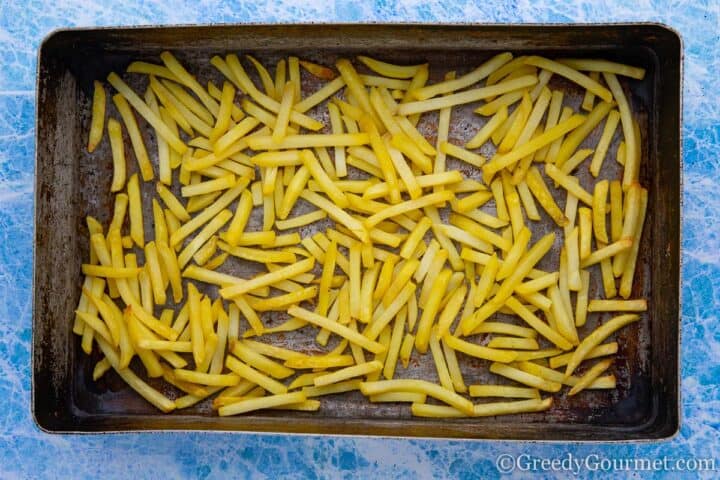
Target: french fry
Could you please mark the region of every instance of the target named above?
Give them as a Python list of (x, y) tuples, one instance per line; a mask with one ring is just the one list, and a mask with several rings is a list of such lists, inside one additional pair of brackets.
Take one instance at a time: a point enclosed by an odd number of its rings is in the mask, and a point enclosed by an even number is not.
[(379, 74), (387, 77), (405, 79), (410, 78), (416, 75), (420, 68), (427, 67), (427, 64), (407, 66), (403, 66), (386, 63), (369, 57), (360, 55), (356, 58), (373, 71)]
[(645, 69), (600, 59), (579, 59), (568, 58), (564, 59), (559, 59), (558, 62), (580, 71), (599, 72), (607, 72), (619, 75), (627, 76), (639, 80), (643, 80), (645, 73)]
[(373, 395), (367, 397), (371, 403), (394, 402), (393, 403), (399, 402), (418, 403), (424, 403), (426, 399), (427, 395), (422, 393), (408, 392), (389, 392), (381, 394)]
[(545, 132), (533, 138), (533, 139), (505, 154), (497, 155), (482, 167), (483, 173), (483, 177), (486, 182), (502, 169), (514, 164), (521, 159), (550, 144), (567, 133), (577, 128), (586, 122), (586, 118), (581, 115), (573, 115)]
[(565, 246), (567, 254), (567, 270), (568, 276), (567, 281), (569, 290), (579, 291), (581, 287), (580, 269), (579, 265), (580, 261), (579, 244), (580, 229), (576, 226), (571, 232), (571, 233), (565, 240)]
[(578, 293), (576, 303), (575, 324), (578, 328), (585, 324), (588, 310), (588, 299), (590, 279), (590, 273), (586, 270), (580, 270), (581, 282), (581, 287)]
[(589, 77), (566, 65), (544, 58), (536, 56), (531, 56), (526, 59), (525, 63), (529, 65), (533, 65), (543, 69), (547, 70), (564, 77), (578, 84), (587, 90), (591, 91), (597, 96), (601, 98), (606, 102), (611, 102), (613, 98), (613, 94), (607, 89)]
[(581, 268), (586, 268), (607, 259), (615, 256), (618, 254), (631, 248), (633, 241), (629, 238), (624, 238), (600, 248), (593, 252), (581, 262)]
[(647, 302), (645, 299), (629, 300), (606, 300), (592, 299), (588, 305), (588, 312), (643, 312), (647, 310)]
[(312, 386), (303, 388), (302, 391), (307, 397), (315, 397), (340, 393), (357, 390), (359, 390), (361, 383), (362, 383), (360, 379), (354, 379), (329, 385), (318, 387)]
[[(451, 113), (452, 113), (452, 107), (441, 108), (439, 112), (437, 128), (436, 141), (437, 150), (433, 167), (433, 173), (440, 173), (446, 170), (446, 151), (440, 146), (447, 143), (449, 133)], [(446, 73), (444, 77), (446, 81), (452, 81), (456, 76), (456, 71), (451, 71)], [(443, 188), (435, 188), (434, 191), (441, 191)]]
[(126, 161), (124, 151), (124, 146), (122, 137), (121, 124), (111, 117), (108, 121), (108, 126), (107, 128), (111, 146), (113, 159), (113, 178), (111, 186), (111, 192), (116, 192), (120, 191), (124, 188), (126, 175)]
[(516, 111), (516, 112), (508, 130), (503, 137), (497, 149), (498, 153), (502, 154), (511, 151), (518, 141), (520, 135), (526, 125), (533, 106), (528, 92), (524, 92), (521, 103)]
[(155, 304), (160, 305), (164, 305), (166, 301), (165, 283), (163, 280), (163, 274), (161, 268), (160, 258), (158, 253), (158, 249), (155, 242), (148, 242), (145, 246), (145, 256), (146, 262), (149, 272)]
[(587, 205), (592, 207), (592, 195), (582, 188), (577, 181), (572, 180), (572, 177), (564, 173), (551, 163), (545, 165), (545, 171), (548, 176), (574, 195), (581, 201)]
[(551, 381), (545, 379), (510, 366), (501, 363), (493, 362), (490, 367), (491, 372), (511, 379), (528, 386), (547, 392), (558, 392), (562, 386), (560, 383)]
[(443, 82), (416, 90), (412, 93), (415, 98), (422, 100), (446, 93), (462, 89), (479, 82), (507, 63), (512, 59), (512, 55), (508, 52), (504, 52), (495, 56), (469, 73), (459, 78)]
[(536, 330), (511, 324), (499, 322), (484, 322), (472, 333), (496, 333), (525, 338), (537, 338), (538, 334)]
[(487, 142), (487, 141), (502, 123), (507, 119), (508, 115), (507, 106), (503, 105), (493, 116), (476, 134), (472, 139), (465, 144), (465, 148), (472, 149), (478, 148)]
[(238, 376), (246, 379), (254, 383), (268, 391), (276, 395), (286, 393), (288, 389), (284, 385), (261, 372), (231, 356), (226, 357), (226, 367)]
[(102, 83), (95, 80), (93, 83), (93, 88), (92, 115), (90, 119), (90, 133), (88, 136), (88, 152), (93, 153), (102, 139), (103, 130), (105, 126), (105, 89)]
[(124, 123), (132, 144), (133, 148), (138, 164), (141, 175), (144, 181), (152, 180), (153, 176), (153, 170), (149, 160), (145, 145), (141, 135), (135, 118), (125, 98), (121, 94), (113, 95), (113, 101)]
[(536, 350), (540, 348), (534, 339), (528, 338), (500, 337), (493, 337), (488, 344), (489, 348), (520, 350)]
[(235, 185), (235, 176), (232, 174), (227, 174), (222, 177), (195, 184), (182, 187), (181, 191), (182, 197), (189, 197), (217, 192), (218, 191), (227, 190)]
[[(569, 222), (564, 226), (564, 230), (565, 238), (569, 236), (576, 223), (577, 212), (579, 200), (577, 196), (572, 193), (571, 191), (567, 191), (567, 194), (564, 213)], [(579, 181), (575, 179), (574, 181)]]
[(120, 368), (119, 357), (111, 345), (101, 339), (98, 339), (98, 345), (105, 356), (122, 379), (132, 388), (144, 398), (163, 412), (167, 413), (175, 409), (175, 404), (170, 400), (159, 392), (147, 384), (128, 368)]
[(526, 181), (529, 188), (532, 193), (544, 209), (557, 224), (562, 227), (568, 223), (568, 219), (556, 204), (539, 172), (536, 167), (531, 167), (526, 177)]
[(509, 308), (517, 314), (529, 325), (541, 335), (561, 349), (564, 350), (568, 350), (572, 347), (572, 343), (559, 332), (549, 326), (532, 313), (527, 307), (523, 306), (518, 300), (511, 296), (507, 301), (506, 304)]
[(439, 380), (442, 387), (454, 393), (454, 387), (439, 340), (437, 337), (437, 329), (433, 328), (430, 337), (429, 344)]
[[(623, 209), (623, 225), (621, 235), (623, 239), (630, 239), (631, 242), (634, 242), (635, 231), (638, 225), (638, 221), (640, 210), (640, 200), (642, 187), (637, 184), (633, 184), (628, 188)], [(613, 273), (615, 277), (621, 276), (626, 263), (629, 251), (627, 249), (618, 253), (613, 259)]]
[(449, 330), (451, 325), (460, 311), (467, 292), (467, 288), (464, 284), (453, 291), (441, 313), (438, 319), (437, 330), (437, 337), (442, 339)]
[(180, 81), (177, 78), (167, 67), (140, 61), (134, 61), (125, 69), (129, 73), (137, 73), (162, 77), (176, 82)]
[[(586, 360), (615, 354), (618, 350), (618, 346), (617, 342), (610, 342), (606, 344), (599, 345), (588, 352), (584, 359)], [(571, 358), (572, 358), (573, 352), (569, 352), (550, 358), (549, 362), (550, 368), (555, 369), (559, 367), (567, 365)]]
[(344, 80), (349, 91), (358, 102), (363, 111), (371, 117), (376, 126), (381, 124), (370, 104), (370, 100), (364, 85), (363, 81), (357, 73), (351, 62), (346, 59), (339, 59), (335, 65)]
[(371, 341), (376, 339), (384, 329), (407, 303), (410, 297), (415, 295), (416, 285), (412, 282), (408, 282), (388, 306), (377, 315), (373, 315), (372, 322), (362, 334)]
[(229, 221), (233, 214), (228, 210), (222, 210), (218, 215), (209, 222), (205, 226), (192, 241), (185, 246), (178, 256), (178, 264), (181, 269), (185, 267), (192, 257), (202, 246), (206, 242), (221, 228)]
[(640, 319), (639, 315), (633, 314), (625, 314), (613, 318), (600, 326), (587, 336), (583, 340), (577, 347), (567, 365), (565, 375), (567, 377), (571, 375), (580, 363), (589, 353), (592, 350), (613, 333), (623, 327)]
[(254, 350), (248, 346), (243, 342), (236, 342), (231, 348), (232, 354), (238, 357), (238, 358), (252, 367), (276, 379), (284, 379), (294, 374), (294, 370), (286, 367), (266, 357), (261, 353)]
[(637, 148), (637, 140), (633, 122), (631, 109), (623, 90), (616, 77), (613, 73), (604, 72), (603, 75), (618, 105), (625, 143), (625, 162), (622, 181), (623, 190), (627, 188), (637, 179), (634, 178), (636, 166), (639, 162), (639, 158), (636, 158)]
[(641, 239), (647, 209), (648, 197), (648, 193), (646, 189), (641, 189), (640, 196), (640, 203), (639, 212), (637, 218), (637, 224), (634, 231), (633, 244), (627, 258), (622, 275), (620, 285), (620, 293), (623, 298), (628, 298), (631, 294)]
[(454, 350), (459, 351), (471, 356), (487, 360), (505, 363), (509, 363), (515, 360), (517, 353), (512, 351), (494, 349), (471, 343), (460, 339), (452, 335), (445, 335), (443, 338), (447, 345)]
[[(494, 192), (490, 192), (483, 190), (479, 191), (464, 197), (455, 203), (454, 210), (461, 213), (466, 214), (478, 208), (486, 203), (494, 197)], [(498, 215), (500, 216), (501, 209), (498, 207)]]
[(603, 373), (612, 365), (612, 359), (607, 359), (599, 362), (595, 365), (582, 376), (576, 385), (572, 387), (568, 394), (569, 396), (573, 396), (586, 388)]
[(131, 236), (134, 242), (140, 247), (144, 247), (144, 233), (142, 207), (142, 202), (140, 194), (139, 184), (137, 174), (133, 174), (128, 181), (128, 193), (129, 211)]
[(436, 384), (421, 380), (404, 380), (389, 380), (370, 382), (364, 382), (360, 384), (360, 389), (363, 394), (367, 396), (376, 395), (384, 393), (401, 391), (406, 392), (423, 393), (454, 407), (457, 408), (467, 414), (471, 414), (473, 407), (472, 403), (463, 397)]
[(407, 313), (407, 308), (402, 308), (396, 318), (392, 329), (391, 338), (383, 368), (383, 374), (384, 378), (389, 380), (393, 378), (397, 363), (398, 357), (400, 353), (401, 345), (405, 328)]
[(553, 272), (523, 283), (518, 286), (515, 291), (520, 294), (527, 294), (537, 292), (545, 289), (558, 282), (559, 274), (558, 272)]
[(531, 231), (524, 226), (520, 231), (510, 249), (503, 249), (507, 252), (504, 257), (504, 261), (497, 273), (496, 280), (500, 281), (508, 277), (519, 261), (525, 250), (531, 238)]
[(329, 322), (327, 318), (308, 311), (300, 307), (294, 306), (287, 310), (289, 314), (313, 324), (327, 329), (336, 334), (347, 339), (351, 342), (359, 345), (372, 353), (379, 353), (386, 350), (384, 346), (376, 342), (369, 340), (364, 336), (338, 323), (333, 322)]
[(430, 335), (435, 318), (446, 290), (451, 274), (450, 270), (445, 269), (437, 275), (437, 277), (431, 282), (431, 286), (427, 300), (423, 308), (423, 313), (418, 324), (417, 332), (415, 340), (415, 348), (421, 353), (426, 353)]
[(177, 245), (189, 235), (202, 226), (214, 218), (233, 201), (234, 201), (247, 186), (250, 181), (246, 178), (242, 178), (237, 182), (235, 186), (226, 191), (221, 195), (209, 206), (201, 213), (185, 223), (176, 231), (170, 237), (170, 242), (171, 246)]
[[(155, 114), (125, 82), (123, 82), (115, 72), (109, 74), (107, 80), (148, 123), (165, 139), (172, 148), (180, 154), (183, 154), (187, 149), (185, 143), (166, 126), (159, 116)], [(116, 97), (113, 97), (114, 102)]]
[[(211, 136), (212, 130), (211, 126), (212, 120), (211, 116), (208, 111), (206, 116), (201, 118), (188, 108), (184, 102), (180, 100), (176, 94), (181, 93), (174, 89), (172, 90), (165, 86), (166, 84), (158, 80), (154, 76), (150, 76), (150, 90), (162, 104), (171, 118), (189, 135), (193, 133), (193, 128), (202, 134), (207, 136)], [(147, 103), (153, 113), (159, 115), (160, 112)], [(185, 95), (180, 95), (181, 99), (185, 100)], [(173, 88), (174, 84), (168, 84)], [(146, 103), (148, 98), (146, 94)]]
[(110, 267), (97, 265), (83, 264), (82, 267), (82, 271), (84, 275), (95, 277), (101, 277), (109, 279), (120, 279), (134, 277), (140, 273), (141, 269), (137, 268)]
[[(577, 385), (581, 379), (575, 376), (565, 377), (563, 373), (529, 361), (524, 361), (516, 363), (517, 368), (526, 373), (542, 378), (546, 380), (564, 385), (573, 386)], [(611, 375), (598, 378), (590, 383), (586, 388), (594, 389), (615, 388), (615, 377)]]
[(560, 169), (560, 171), (566, 174), (569, 174), (573, 171), (587, 158), (595, 152), (591, 149), (578, 149), (572, 154), (570, 158), (565, 161)]
[(611, 141), (620, 120), (620, 115), (617, 110), (612, 110), (609, 114), (590, 166), (590, 171), (594, 178), (598, 176)]
[(314, 385), (318, 387), (333, 384), (342, 381), (361, 376), (381, 370), (384, 365), (378, 361), (372, 361), (349, 367), (327, 374), (314, 378)]
[[(497, 97), (474, 110), (474, 113), (485, 116), (493, 115), (499, 112), (504, 107), (506, 108), (521, 100), (527, 89), (521, 89), (506, 93)], [(506, 119), (497, 126), (502, 129)]]
[(578, 345), (579, 341), (571, 311), (569, 311), (560, 289), (555, 286), (553, 286), (548, 289), (548, 293), (552, 303), (552, 312), (556, 322), (557, 330), (562, 336), (574, 345)]
[[(595, 94), (589, 90), (586, 90), (581, 106), (582, 110), (591, 111), (594, 105), (595, 98)], [(589, 76), (593, 81), (598, 82), (600, 73), (596, 72), (590, 72)]]
[(160, 56), (165, 65), (176, 77), (181, 83), (193, 91), (209, 111), (215, 116), (217, 116), (219, 110), (219, 106), (215, 100), (211, 98), (207, 92), (197, 81), (177, 60), (169, 51), (163, 51)]
[(281, 407), (300, 404), (306, 401), (306, 395), (302, 392), (296, 392), (292, 393), (278, 394), (265, 397), (247, 399), (218, 408), (218, 414), (221, 416), (228, 416), (240, 414), (262, 409)]
[[(414, 117), (412, 116), (407, 118), (402, 116), (394, 117), (395, 121), (405, 135), (419, 148), (422, 153), (429, 156), (436, 155), (437, 151), (425, 138), (417, 129), (414, 123), (407, 119)], [(427, 168), (423, 171), (430, 171)]]
[(506, 93), (512, 91), (529, 87), (537, 83), (537, 77), (533, 75), (525, 75), (518, 78), (506, 81), (487, 87), (483, 87), (452, 94), (446, 96), (402, 104), (398, 108), (398, 114), (404, 116), (436, 110), (474, 102)]
[[(318, 194), (305, 190), (300, 195), (300, 197), (321, 209), (327, 212), (330, 217), (347, 227), (355, 235), (363, 242), (369, 242), (369, 234), (364, 224)], [(383, 218), (375, 224), (379, 223)]]
[(469, 388), (469, 395), (472, 397), (493, 397), (516, 398), (540, 399), (540, 395), (538, 389), (525, 387), (517, 387), (502, 385), (471, 385)]

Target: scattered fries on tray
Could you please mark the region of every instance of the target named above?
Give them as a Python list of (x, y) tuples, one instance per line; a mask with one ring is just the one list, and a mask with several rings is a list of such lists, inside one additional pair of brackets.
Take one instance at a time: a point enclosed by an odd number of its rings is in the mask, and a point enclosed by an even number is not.
[[(109, 195), (114, 195), (114, 213), (107, 227), (88, 215), (89, 259), (81, 266), (84, 279), (73, 327), (86, 354), (96, 346), (103, 356), (92, 373), (96, 381), (112, 368), (132, 388), (163, 412), (190, 407), (208, 398), (221, 417), (271, 408), (312, 412), (322, 408), (323, 396), (358, 390), (371, 402), (406, 402), (415, 416), (452, 418), (546, 411), (556, 395), (616, 387), (612, 360), (619, 343), (605, 339), (638, 319), (648, 306), (644, 298), (632, 298), (635, 274), (649, 194), (640, 184), (641, 132), (618, 76), (642, 80), (645, 70), (602, 60), (541, 58), (500, 53), (463, 76), (448, 71), (443, 82), (429, 83), (429, 64), (395, 65), (365, 56), (325, 66), (291, 57), (271, 66), (233, 54), (209, 60), (224, 78), (222, 85), (202, 84), (171, 52), (162, 52), (159, 63), (132, 62), (124, 76), (142, 76), (147, 89), (135, 92), (117, 72), (95, 83), (87, 152), (95, 152), (107, 131), (111, 154), (113, 173)], [(455, 145), (449, 132), (454, 109), (467, 103), (476, 108), (476, 131), (465, 145)], [(466, 386), (458, 356), (477, 357), (499, 383)], [(615, 179), (598, 179), (617, 128), (623, 140), (618, 156), (623, 174)], [(563, 104), (564, 91), (548, 87), (553, 75), (578, 85), (587, 93), (579, 110)], [(314, 348), (300, 352), (273, 342), (273, 334), (298, 330), (315, 340)], [(437, 378), (413, 378), (411, 357), (431, 357)], [(556, 272), (538, 268), (559, 239), (561, 246)], [(584, 324), (597, 311), (616, 315), (591, 331)], [(325, 85), (308, 95), (301, 80), (309, 75)], [(233, 275), (244, 262), (261, 266), (257, 275)], [(433, 114), (433, 138), (424, 136), (417, 125)], [(262, 228), (249, 231), (252, 212), (262, 213)], [(595, 181), (581, 183), (573, 172), (587, 168)], [(471, 175), (449, 168), (448, 158), (463, 162)], [(590, 292), (592, 275), (602, 280), (603, 292)], [(596, 128), (603, 133), (595, 146), (585, 141)], [(158, 152), (148, 152), (144, 138), (155, 138)], [(286, 316), (285, 323), (267, 322), (269, 314)], [(556, 203), (558, 189), (564, 191), (565, 205)], [(333, 335), (338, 339), (333, 350), (325, 349)], [(108, 87), (115, 110), (106, 108)], [(557, 225), (557, 233), (548, 232), (541, 225)]]

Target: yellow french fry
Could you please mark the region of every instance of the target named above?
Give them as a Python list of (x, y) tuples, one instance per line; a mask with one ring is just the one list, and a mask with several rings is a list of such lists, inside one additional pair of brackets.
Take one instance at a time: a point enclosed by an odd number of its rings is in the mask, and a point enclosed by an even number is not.
[(633, 314), (625, 314), (613, 318), (600, 326), (587, 336), (583, 340), (576, 349), (567, 365), (565, 375), (566, 377), (570, 376), (581, 362), (589, 353), (592, 350), (613, 333), (623, 327), (640, 319), (639, 315)]

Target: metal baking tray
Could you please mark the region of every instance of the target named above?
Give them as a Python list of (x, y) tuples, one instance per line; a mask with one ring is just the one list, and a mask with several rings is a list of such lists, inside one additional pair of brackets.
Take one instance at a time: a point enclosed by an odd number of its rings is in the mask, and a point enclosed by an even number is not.
[[(679, 428), (679, 310), (681, 178), (680, 122), (682, 46), (678, 35), (664, 26), (652, 24), (538, 25), (307, 25), (192, 26), (61, 30), (50, 35), (41, 46), (38, 65), (33, 330), (33, 416), (40, 427), (49, 432), (100, 432), (153, 430), (204, 430), (528, 440), (607, 441), (663, 439), (673, 436)], [(92, 367), (99, 357), (83, 355), (78, 338), (71, 334), (71, 320), (80, 294), (82, 261), (88, 254), (84, 217), (90, 213), (106, 223), (112, 214), (110, 153), (107, 139), (93, 156), (85, 151), (93, 80), (105, 78), (110, 71), (123, 72), (132, 59), (157, 62), (160, 51), (172, 50), (203, 81), (221, 79), (208, 62), (212, 54), (251, 53), (265, 63), (292, 54), (331, 66), (337, 57), (365, 53), (399, 63), (430, 62), (436, 78), (450, 68), (463, 75), (494, 53), (603, 57), (647, 68), (644, 81), (623, 82), (641, 126), (642, 140), (641, 183), (649, 189), (649, 206), (633, 296), (647, 296), (650, 308), (641, 321), (616, 335), (620, 347), (613, 370), (619, 381), (615, 391), (591, 391), (572, 398), (557, 394), (552, 409), (543, 413), (488, 418), (443, 420), (411, 418), (407, 405), (370, 404), (357, 392), (324, 398), (320, 411), (312, 413), (274, 411), (221, 419), (211, 412), (209, 402), (167, 415), (157, 412), (110, 371), (98, 383), (91, 380)], [(480, 125), (470, 106), (454, 108), (449, 140), (457, 143), (468, 139)], [(460, 355), (468, 384), (490, 380), (486, 364)], [(431, 360), (414, 356), (409, 374), (398, 367), (398, 376), (435, 376)], [(549, 85), (566, 91), (566, 104), (578, 105), (583, 92), (555, 75)], [(301, 349), (313, 348), (308, 335), (275, 337), (275, 341)], [(617, 174), (614, 158), (620, 134), (616, 136), (606, 160), (611, 175)], [(592, 314), (585, 329), (590, 329), (610, 316)], [(311, 77), (303, 77), (304, 95), (318, 88)], [(247, 275), (250, 267), (239, 264), (230, 272)], [(429, 137), (434, 137), (430, 119), (422, 128)], [(150, 134), (145, 135), (149, 153), (156, 151)], [(130, 83), (135, 89), (145, 88), (139, 77)], [(538, 230), (554, 228), (546, 217)], [(586, 142), (597, 143), (600, 126)], [(580, 182), (589, 182), (586, 168)], [(564, 205), (564, 195), (558, 194), (559, 205)], [(451, 162), (449, 168), (467, 168)], [(322, 116), (322, 108), (310, 113)], [(591, 295), (600, 287), (593, 283)]]

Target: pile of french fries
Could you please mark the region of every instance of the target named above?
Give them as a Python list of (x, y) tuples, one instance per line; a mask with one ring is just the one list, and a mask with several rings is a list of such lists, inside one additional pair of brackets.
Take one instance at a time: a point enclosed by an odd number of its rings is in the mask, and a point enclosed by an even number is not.
[[(552, 406), (552, 392), (616, 388), (611, 369), (617, 342), (602, 343), (621, 328), (638, 320), (647, 307), (645, 299), (631, 297), (648, 196), (638, 182), (641, 156), (640, 130), (617, 75), (642, 80), (645, 70), (602, 60), (558, 59), (500, 53), (468, 73), (428, 85), (428, 64), (400, 66), (359, 55), (356, 63), (340, 58), (332, 68), (290, 57), (276, 63), (274, 77), (255, 57), (215, 56), (210, 62), (226, 78), (222, 85), (202, 84), (169, 52), (163, 52), (160, 64), (133, 62), (126, 74), (145, 76), (147, 87), (141, 96), (114, 72), (107, 77), (117, 115), (106, 114), (105, 84), (95, 82), (88, 150), (94, 152), (106, 130), (112, 152), (114, 213), (107, 228), (88, 215), (90, 253), (73, 328), (88, 355), (96, 344), (103, 356), (92, 372), (96, 380), (112, 368), (131, 387), (163, 412), (190, 407), (210, 397), (220, 416), (268, 409), (318, 411), (322, 396), (358, 390), (372, 402), (408, 402), (413, 415), (431, 417), (483, 416), (542, 411)], [(453, 108), (470, 103), (477, 105), (477, 133), (464, 145), (449, 143)], [(478, 357), (499, 383), (466, 386), (458, 357)], [(551, 251), (557, 234), (539, 234), (543, 219), (537, 204), (562, 231), (558, 271), (543, 271), (537, 266)], [(319, 355), (274, 344), (272, 334), (301, 330), (314, 337)], [(430, 353), (438, 378), (397, 378), (398, 362), (411, 374), (410, 357)], [(623, 166), (622, 178), (597, 180), (619, 125), (623, 139), (615, 160)], [(555, 75), (586, 90), (579, 112), (563, 104), (564, 91), (548, 87)], [(584, 326), (590, 312), (618, 314), (591, 332)], [(226, 272), (249, 262), (262, 266), (262, 272), (247, 279)], [(437, 112), (433, 138), (425, 138), (420, 127), (427, 112)], [(591, 274), (602, 277), (603, 297), (589, 299)], [(248, 232), (249, 219), (255, 208), (262, 210), (262, 229)], [(325, 81), (322, 87), (304, 96), (302, 77)], [(141, 126), (157, 139), (157, 155), (148, 154)], [(472, 176), (446, 167), (448, 157), (468, 164)], [(592, 132), (605, 122), (595, 148), (580, 148)], [(586, 167), (595, 180), (585, 187), (572, 173)], [(319, 221), (330, 226), (310, 236), (300, 234)], [(268, 311), (286, 315), (286, 321), (269, 326)], [(162, 378), (169, 385), (156, 389), (142, 378)], [(155, 182), (153, 195), (141, 195), (142, 182)], [(153, 229), (145, 231), (143, 212), (151, 209)], [(564, 210), (557, 204), (552, 189), (564, 191)], [(324, 351), (333, 335), (339, 339), (335, 349)], [(492, 403), (474, 403), (470, 398), (496, 398)], [(489, 160), (477, 150), (491, 145)], [(130, 149), (138, 167), (129, 168)], [(329, 125), (317, 120), (327, 113)]]

